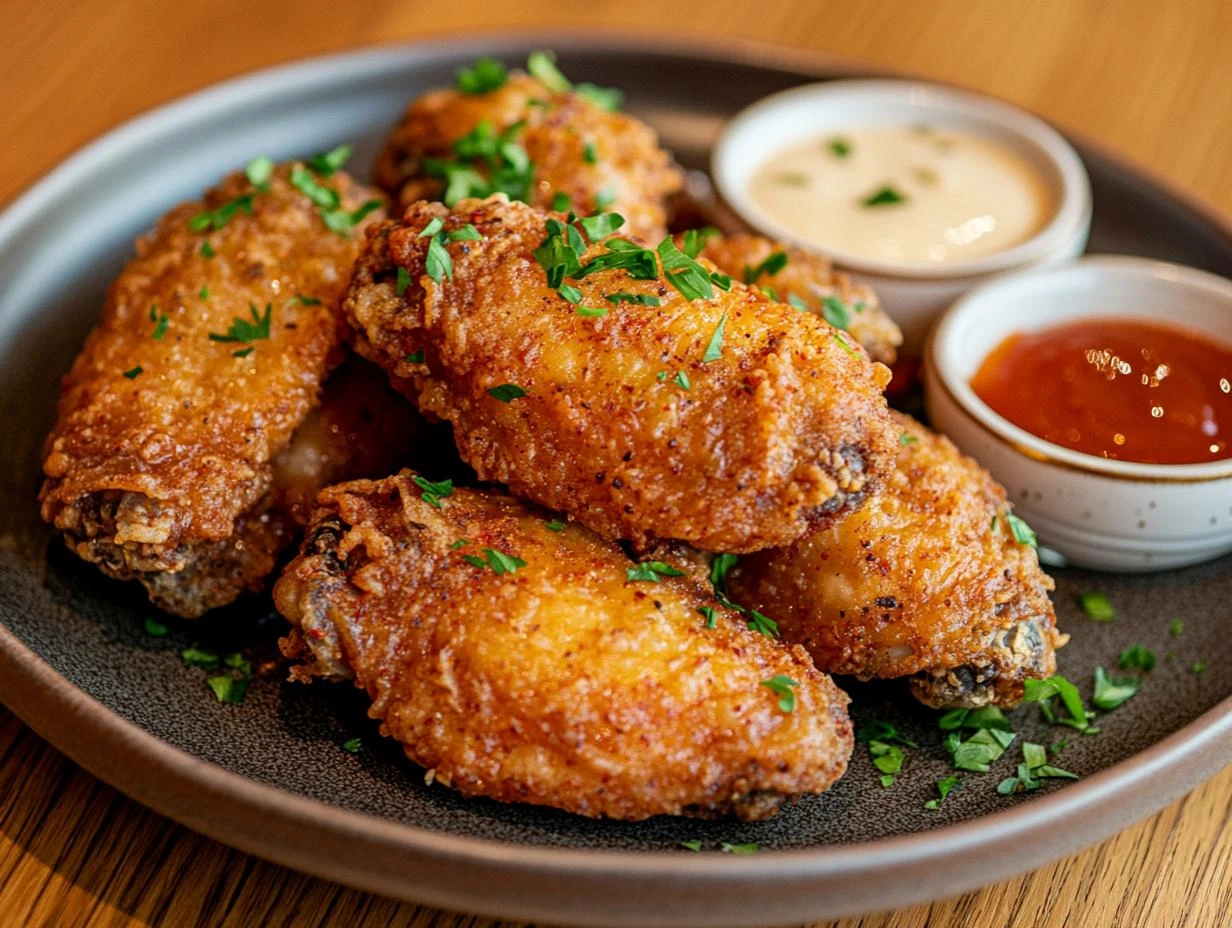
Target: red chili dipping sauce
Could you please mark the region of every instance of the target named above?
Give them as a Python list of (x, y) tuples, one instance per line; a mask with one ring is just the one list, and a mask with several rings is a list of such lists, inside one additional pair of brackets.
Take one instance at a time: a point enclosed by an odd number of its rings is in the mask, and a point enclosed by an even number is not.
[(1193, 331), (1135, 319), (1102, 318), (1068, 323), (1035, 332), (1010, 335), (988, 355), (971, 381), (972, 388), (992, 409), (1018, 426), (1052, 443), (1105, 458), (1152, 464), (1190, 464), (1232, 458), (1232, 349)]

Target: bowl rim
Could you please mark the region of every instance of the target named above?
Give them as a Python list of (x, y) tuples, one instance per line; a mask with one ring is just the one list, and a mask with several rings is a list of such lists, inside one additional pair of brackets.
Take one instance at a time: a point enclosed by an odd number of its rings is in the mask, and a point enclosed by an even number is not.
[[(750, 227), (831, 257), (837, 265), (855, 272), (887, 278), (923, 281), (945, 281), (989, 275), (1038, 262), (1067, 243), (1089, 226), (1093, 211), (1089, 178), (1079, 154), (1061, 134), (1041, 118), (1006, 101), (976, 91), (928, 81), (899, 78), (841, 78), (802, 85), (763, 97), (728, 120), (711, 149), (710, 172), (719, 195)], [(1060, 181), (1060, 197), (1050, 220), (1029, 239), (991, 254), (938, 265), (898, 263), (869, 258), (831, 246), (823, 246), (797, 234), (761, 209), (751, 198), (743, 181), (755, 166), (735, 163), (729, 153), (736, 137), (769, 112), (800, 99), (815, 99), (822, 106), (848, 96), (893, 104), (920, 102), (970, 116), (998, 127), (1017, 139), (1009, 144), (1020, 151), (1027, 147), (1042, 154), (1052, 165)]]
[[(1225, 304), (1232, 315), (1232, 281), (1209, 272), (1170, 262), (1127, 255), (1096, 254), (1045, 268), (1033, 268), (997, 277), (965, 293), (942, 314), (925, 347), (925, 364), (933, 374), (927, 384), (944, 390), (962, 413), (991, 437), (1040, 464), (1123, 481), (1146, 483), (1203, 483), (1232, 478), (1232, 457), (1215, 461), (1187, 464), (1153, 464), (1107, 459), (1054, 444), (1012, 423), (985, 403), (949, 362), (948, 343), (959, 336), (961, 324), (974, 315), (998, 310), (998, 297), (1008, 290), (1034, 287), (1090, 269), (1104, 276), (1136, 280), (1148, 279), (1203, 292)], [(1185, 319), (1169, 320), (1184, 327)]]

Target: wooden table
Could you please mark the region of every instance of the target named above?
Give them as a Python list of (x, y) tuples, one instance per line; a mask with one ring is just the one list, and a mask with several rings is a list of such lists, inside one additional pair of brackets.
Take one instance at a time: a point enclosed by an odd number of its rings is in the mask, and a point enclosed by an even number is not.
[[(0, 110), (7, 128), (0, 152), (0, 203), (5, 202), (87, 140), (142, 110), (234, 74), (300, 56), (369, 43), (485, 28), (524, 26), (609, 26), (743, 37), (822, 50), (963, 84), (1015, 101), (1126, 154), (1229, 213), (1232, 209), (1232, 52), (1232, 5), (1225, 0), (1191, 0), (1162, 4), (1148, 0), (1034, 0), (1030, 3), (921, 0), (845, 3), (834, 0), (784, 0), (737, 4), (711, 0), (639, 0), (586, 4), (556, 0), (450, 3), (417, 0), (106, 2), (4, 0)], [(489, 923), (384, 900), (284, 869), (238, 853), (147, 811), (81, 771), (0, 708), (0, 925), (186, 924), (483, 926)], [(1228, 926), (1232, 921), (1232, 779), (1232, 768), (1186, 798), (1110, 841), (1050, 867), (946, 902), (836, 923), (846, 928), (994, 926)]]

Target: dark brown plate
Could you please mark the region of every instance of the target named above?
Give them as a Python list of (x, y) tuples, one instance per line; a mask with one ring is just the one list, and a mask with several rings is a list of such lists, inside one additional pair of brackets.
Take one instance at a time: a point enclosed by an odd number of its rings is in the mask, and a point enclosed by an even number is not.
[[(1093, 666), (1113, 667), (1121, 650), (1139, 641), (1162, 656), (1138, 697), (1101, 719), (1099, 736), (1073, 736), (1057, 763), (1083, 776), (1076, 784), (1053, 782), (1029, 797), (1000, 797), (994, 788), (1019, 759), (1016, 745), (987, 776), (965, 775), (963, 784), (937, 812), (923, 809), (936, 780), (951, 773), (933, 714), (910, 703), (899, 686), (852, 686), (855, 719), (889, 719), (919, 744), (894, 788), (884, 789), (862, 748), (833, 792), (797, 803), (770, 822), (752, 825), (664, 819), (636, 825), (591, 821), (548, 810), (465, 800), (424, 778), (365, 716), (365, 701), (350, 687), (290, 685), (275, 675), (254, 684), (244, 705), (220, 705), (177, 651), (192, 642), (223, 649), (269, 646), (282, 627), (266, 600), (254, 598), (198, 624), (173, 622), (165, 640), (146, 635), (142, 619), (154, 612), (134, 588), (107, 580), (67, 553), (36, 515), (40, 448), (53, 416), (58, 381), (97, 315), (106, 284), (131, 252), (131, 239), (174, 202), (190, 197), (256, 153), (303, 155), (346, 139), (360, 143), (353, 164), (368, 164), (385, 130), (411, 95), (451, 79), (454, 67), (484, 52), (517, 62), (533, 47), (555, 46), (565, 73), (627, 90), (627, 108), (651, 121), (685, 164), (700, 168), (723, 120), (761, 96), (805, 81), (868, 72), (779, 50), (669, 44), (653, 41), (538, 36), (391, 47), (308, 61), (223, 84), (130, 122), (84, 149), (30, 190), (0, 217), (0, 402), (5, 430), (0, 462), (0, 698), (40, 733), (101, 778), (190, 827), (276, 861), (382, 893), (473, 912), (575, 923), (717, 925), (800, 921), (944, 896), (1035, 866), (1102, 838), (1181, 795), (1232, 759), (1232, 637), (1225, 628), (1232, 594), (1232, 559), (1173, 573), (1130, 577), (1057, 571), (1058, 616), (1074, 640), (1060, 655), (1061, 671), (1089, 691)], [(1130, 168), (1080, 144), (1095, 190), (1093, 249), (1168, 258), (1232, 277), (1232, 235), (1217, 220)], [(1119, 610), (1112, 624), (1090, 623), (1075, 608), (1077, 591), (1104, 589)], [(1021, 737), (1046, 743), (1061, 736), (1029, 708), (1013, 714)], [(759, 855), (689, 854), (677, 842), (695, 839), (714, 850), (723, 842), (760, 842)], [(1182, 638), (1168, 636), (1173, 617), (1186, 619)], [(355, 735), (364, 740), (358, 755), (339, 747)]]

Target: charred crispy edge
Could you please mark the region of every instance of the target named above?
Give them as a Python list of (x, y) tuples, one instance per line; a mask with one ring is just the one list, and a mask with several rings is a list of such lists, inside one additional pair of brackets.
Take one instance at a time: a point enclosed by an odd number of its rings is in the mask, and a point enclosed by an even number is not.
[[(337, 514), (328, 511), (313, 521), (301, 547), (300, 560), (311, 563), (311, 578), (306, 584), (301, 601), (304, 611), (294, 622), (295, 626), (289, 635), (279, 641), (284, 656), (302, 662), (291, 668), (289, 677), (292, 681), (308, 683), (315, 678), (338, 680), (352, 678), (336, 627), (329, 613), (337, 606), (334, 600), (339, 590), (349, 584), (349, 574), (359, 553), (346, 560), (340, 559), (336, 549), (350, 526)], [(324, 649), (317, 649), (313, 640), (321, 641)]]
[(808, 531), (820, 530), (828, 527), (862, 506), (866, 500), (880, 489), (884, 481), (884, 474), (868, 467), (868, 456), (863, 449), (845, 443), (841, 448), (830, 454), (829, 459), (820, 461), (826, 471), (838, 481), (839, 488), (832, 497), (820, 505), (810, 508), (803, 514), (808, 526)]
[[(58, 510), (51, 514), (49, 506), (45, 505), (45, 512), (64, 533), (65, 540), (72, 551), (97, 564), (106, 573), (119, 579), (131, 579), (150, 571), (174, 572), (183, 569), (191, 559), (192, 544), (185, 545), (180, 542), (183, 531), (182, 515), (170, 509), (170, 518), (174, 529), (166, 543), (116, 543), (114, 539), (118, 529), (118, 512), (130, 504), (160, 509), (162, 502), (141, 493), (118, 490), (103, 490), (85, 494), (66, 505), (60, 500)], [(54, 494), (44, 493), (49, 498)]]
[(988, 659), (972, 661), (953, 668), (933, 668), (911, 675), (909, 682), (913, 697), (932, 708), (977, 708), (991, 704), (1009, 709), (1021, 702), (1026, 679), (1050, 676), (1055, 667), (1052, 620), (1050, 615), (1036, 615), (1016, 622), (1013, 626), (993, 632), (987, 644)]

